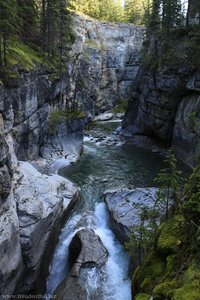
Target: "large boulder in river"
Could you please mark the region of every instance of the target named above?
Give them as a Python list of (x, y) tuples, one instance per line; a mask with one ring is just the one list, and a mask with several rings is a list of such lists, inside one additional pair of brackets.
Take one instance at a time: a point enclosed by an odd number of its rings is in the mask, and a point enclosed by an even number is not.
[(131, 229), (134, 225), (138, 225), (140, 222), (140, 214), (142, 207), (152, 207), (153, 203), (155, 203), (157, 188), (138, 188), (131, 190), (127, 190), (129, 189), (118, 191), (120, 190), (107, 191), (104, 193), (105, 197), (105, 201), (107, 205), (110, 214), (111, 220), (111, 225), (112, 229), (115, 233), (120, 242), (123, 243), (127, 241), (130, 235)]
[(71, 269), (68, 276), (60, 285), (55, 291), (56, 299), (63, 300), (76, 300), (78, 299), (85, 300), (89, 299), (94, 300), (102, 300), (102, 292), (99, 284), (98, 283), (98, 278), (100, 281), (100, 270), (105, 264), (107, 260), (108, 253), (106, 249), (103, 245), (99, 237), (93, 230), (89, 228), (85, 228), (77, 232), (72, 241), (70, 245), (69, 252), (69, 260), (71, 267)]

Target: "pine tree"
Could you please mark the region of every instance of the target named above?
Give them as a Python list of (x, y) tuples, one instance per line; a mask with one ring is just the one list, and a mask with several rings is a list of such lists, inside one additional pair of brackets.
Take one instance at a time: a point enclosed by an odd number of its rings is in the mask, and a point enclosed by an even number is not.
[(21, 41), (30, 42), (35, 42), (38, 38), (39, 31), (38, 30), (38, 17), (39, 19), (38, 12), (38, 8), (37, 8), (35, 0), (17, 0), (18, 2), (19, 9), (20, 27), (20, 37)]
[(180, 25), (182, 19), (181, 10), (181, 0), (162, 0), (162, 27), (163, 31), (167, 34), (169, 34), (170, 30)]
[(16, 0), (10, 0), (4, 1), (6, 0), (0, 0), (0, 67), (2, 68), (6, 68), (7, 64), (7, 62), (8, 40), (18, 34), (19, 28), (18, 26), (19, 22), (18, 8), (18, 4)]
[(142, 256), (146, 254), (149, 249), (154, 246), (155, 240), (157, 235), (156, 235), (158, 227), (158, 215), (155, 210), (153, 210), (147, 207), (141, 207), (141, 211), (139, 217), (140, 217), (140, 221), (138, 225), (136, 225), (131, 228), (131, 232), (129, 240), (125, 243), (125, 247), (129, 253), (131, 257), (137, 258), (138, 262), (139, 266), (140, 264), (141, 266)]
[(143, 24), (144, 20), (144, 16), (146, 3), (148, 1), (142, 0), (125, 0), (125, 6), (124, 10), (125, 10), (126, 21), (129, 22), (133, 23), (137, 25), (139, 25)]
[(198, 165), (198, 166), (194, 168), (192, 173), (187, 182), (185, 186), (185, 191), (183, 207), (186, 215), (187, 219), (192, 220), (195, 224), (199, 225), (200, 223), (200, 165)]
[(177, 170), (177, 166), (176, 165), (177, 161), (173, 152), (172, 149), (169, 149), (166, 158), (167, 159), (163, 162), (167, 163), (168, 167), (164, 169), (162, 169), (155, 180), (159, 185), (159, 189), (157, 195), (157, 199), (155, 205), (159, 209), (161, 209), (165, 211), (165, 215), (166, 219), (168, 219), (170, 200), (171, 199), (173, 203), (173, 206), (177, 209), (179, 206), (179, 196), (180, 189), (184, 181), (181, 175), (182, 173), (183, 172)]

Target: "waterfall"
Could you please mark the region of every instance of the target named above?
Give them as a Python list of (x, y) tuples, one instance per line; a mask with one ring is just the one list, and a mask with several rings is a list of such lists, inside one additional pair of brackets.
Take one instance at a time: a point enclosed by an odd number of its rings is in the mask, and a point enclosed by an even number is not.
[[(91, 290), (98, 288), (101, 288), (103, 295), (102, 300), (117, 300), (131, 300), (131, 291), (130, 280), (128, 277), (128, 265), (129, 259), (123, 248), (117, 240), (109, 227), (109, 219), (106, 207), (104, 203), (96, 204), (94, 212), (86, 215), (84, 227), (92, 228), (102, 241), (109, 254), (107, 262), (103, 269), (103, 271), (100, 275), (97, 268), (93, 268), (84, 270), (85, 274), (85, 285), (89, 296)], [(64, 279), (69, 271), (68, 262), (68, 249), (74, 235), (83, 228), (81, 220), (82, 216), (79, 214), (75, 214), (67, 223), (62, 232), (54, 255), (50, 269), (50, 273), (47, 282), (47, 288), (46, 295), (52, 295), (56, 288)]]

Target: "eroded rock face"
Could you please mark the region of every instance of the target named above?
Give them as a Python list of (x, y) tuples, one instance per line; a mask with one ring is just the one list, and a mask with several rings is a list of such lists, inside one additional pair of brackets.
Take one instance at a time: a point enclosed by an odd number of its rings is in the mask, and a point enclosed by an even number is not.
[(152, 207), (155, 201), (156, 197), (157, 188), (138, 188), (133, 190), (111, 191), (105, 191), (105, 201), (107, 205), (111, 218), (111, 226), (117, 237), (121, 243), (127, 242), (131, 231), (131, 227), (135, 225), (140, 225), (140, 214), (142, 206), (147, 208)]
[[(84, 111), (87, 120), (93, 118), (95, 114), (98, 114), (114, 107), (119, 99), (128, 99), (130, 95), (130, 88), (134, 83), (135, 77), (139, 67), (139, 60), (143, 37), (143, 27), (136, 26), (129, 24), (111, 24), (83, 18), (79, 16), (74, 16), (74, 23), (76, 39), (69, 55), (70, 59), (66, 66), (66, 74), (59, 78), (54, 74), (50, 74), (44, 70), (36, 70), (29, 73), (23, 73), (18, 81), (10, 84), (8, 88), (0, 87), (0, 127), (3, 126), (6, 133), (11, 133), (14, 139), (15, 145), (15, 151), (19, 160), (36, 160), (38, 156), (51, 157), (55, 156), (56, 159), (69, 154), (66, 150), (66, 140), (68, 143), (68, 135), (77, 133), (77, 140), (80, 140), (80, 133), (83, 129), (83, 121), (73, 120), (68, 119), (59, 121), (55, 125), (56, 129), (53, 134), (49, 132), (49, 119), (53, 111), (58, 110), (75, 110)], [(75, 152), (79, 153), (80, 145), (80, 141)]]
[(22, 273), (23, 269), (23, 261), (22, 256), (20, 239), (19, 230), (19, 224), (18, 217), (16, 211), (16, 203), (15, 203), (12, 191), (11, 191), (8, 197), (6, 202), (1, 206), (0, 219), (0, 280), (0, 295), (11, 295), (14, 291), (17, 283)]
[(66, 218), (78, 201), (78, 190), (71, 182), (57, 175), (49, 176), (40, 174), (29, 162), (20, 162), (15, 176), (16, 188), (14, 192), (14, 195), (17, 207), (17, 213), (19, 221), (19, 228), (20, 240), (22, 251), (24, 268), (23, 277), (17, 289), (18, 292), (27, 292), (31, 290), (37, 290), (37, 284), (41, 286), (41, 281), (44, 281), (42, 269), (47, 268), (53, 247), (49, 242), (53, 243), (53, 236), (56, 232), (58, 235), (61, 224)]
[(200, 76), (198, 72), (193, 72), (193, 74), (188, 70), (179, 70), (169, 72), (159, 71), (154, 73), (146, 70), (143, 70), (138, 77), (138, 86), (129, 105), (129, 107), (123, 122), (123, 133), (129, 137), (136, 135), (147, 136), (154, 139), (156, 143), (166, 146), (172, 145), (178, 157), (189, 165), (194, 167), (196, 153), (198, 152), (199, 134), (198, 121), (199, 123), (199, 112)]
[[(81, 300), (91, 299), (98, 300), (102, 299), (102, 293), (100, 287), (99, 288), (95, 285), (95, 281), (96, 281), (101, 269), (106, 263), (108, 254), (100, 239), (94, 232), (92, 229), (85, 228), (77, 232), (72, 240), (69, 251), (69, 261), (73, 262), (73, 265), (71, 269), (67, 278), (60, 285), (55, 291), (56, 299), (70, 300), (83, 299)], [(91, 287), (88, 290), (88, 284)]]
[(184, 97), (181, 101), (178, 107), (173, 130), (173, 137), (172, 141), (175, 152), (182, 161), (186, 162), (189, 166), (194, 166), (196, 162), (199, 157), (199, 151), (200, 129), (200, 123), (199, 125), (200, 117), (200, 95), (197, 95), (193, 95)]
[(135, 26), (131, 24), (115, 24), (102, 22), (89, 19), (85, 19), (79, 16), (75, 16), (75, 30), (77, 38), (71, 52), (71, 62), (68, 67), (70, 77), (69, 86), (69, 91), (66, 95), (67, 99), (74, 100), (69, 102), (69, 106), (74, 106), (86, 111), (89, 116), (100, 113), (112, 108), (116, 104), (119, 99), (128, 99), (131, 94), (130, 88), (132, 88), (139, 66), (140, 51), (142, 45), (144, 28), (140, 26)]
[(0, 178), (0, 207), (6, 200), (9, 195), (11, 190), (12, 180), (12, 172), (10, 158), (9, 149), (4, 137), (2, 136), (4, 135), (0, 134)]

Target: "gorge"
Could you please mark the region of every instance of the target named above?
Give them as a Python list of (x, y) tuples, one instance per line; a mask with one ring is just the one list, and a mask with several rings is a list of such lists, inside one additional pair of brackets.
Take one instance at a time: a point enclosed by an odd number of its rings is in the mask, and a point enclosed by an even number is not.
[[(58, 299), (65, 299), (69, 286), (73, 286), (69, 300), (78, 298), (73, 292), (81, 289), (83, 299), (87, 299), (89, 289), (90, 299), (131, 299), (131, 290), (128, 275), (128, 259), (122, 247), (115, 237), (110, 228), (106, 205), (102, 203), (103, 193), (107, 188), (130, 189), (152, 187), (154, 178), (162, 165), (162, 158), (157, 154), (153, 154), (149, 150), (163, 154), (168, 146), (172, 146), (177, 157), (189, 166), (194, 166), (199, 152), (200, 75), (198, 69), (192, 70), (183, 66), (172, 70), (166, 69), (153, 71), (141, 65), (141, 52), (144, 36), (144, 27), (130, 24), (122, 24), (108, 23), (76, 15), (74, 19), (75, 42), (71, 47), (65, 73), (61, 76), (51, 70), (40, 67), (27, 72), (22, 71), (19, 78), (10, 79), (6, 86), (0, 83), (0, 243), (0, 295), (25, 295), (51, 293), (58, 287)], [(120, 129), (111, 122), (99, 125), (86, 132), (84, 150), (83, 141), (85, 127), (102, 113), (108, 112), (109, 119), (117, 117), (116, 107), (128, 101), (128, 106)], [(62, 241), (75, 265), (68, 267), (69, 277), (65, 268), (55, 287), (51, 288), (51, 275), (55, 276), (57, 266), (55, 261), (60, 248), (54, 248)], [(89, 258), (84, 253), (80, 259), (80, 244), (87, 239), (93, 244), (98, 244), (98, 250), (85, 246), (91, 254)], [(105, 281), (109, 273), (116, 272), (115, 282), (108, 282), (111, 290), (105, 288)], [(73, 279), (80, 273), (86, 289)], [(118, 294), (110, 295), (115, 286), (119, 286)], [(117, 129), (118, 135), (114, 136), (109, 133)], [(46, 280), (49, 274), (49, 266), (51, 270), (46, 289)], [(112, 127), (107, 132), (105, 124)], [(60, 267), (67, 262), (60, 260)], [(86, 265), (81, 272), (80, 264)], [(120, 241), (121, 228), (117, 236)], [(65, 228), (62, 232), (58, 243), (61, 228)], [(121, 259), (121, 264), (115, 263)], [(79, 165), (72, 165), (80, 161)]]

